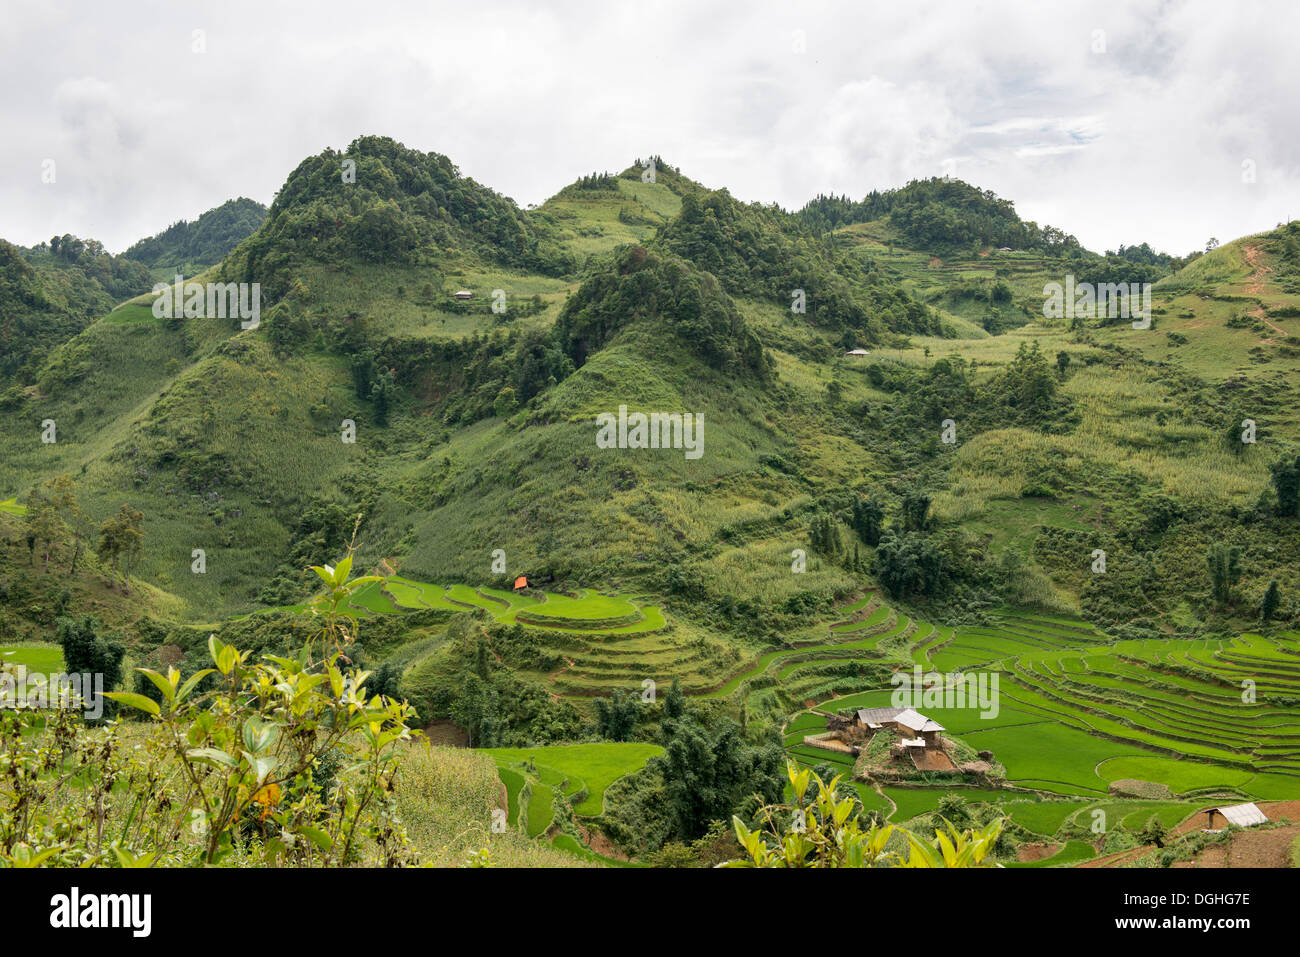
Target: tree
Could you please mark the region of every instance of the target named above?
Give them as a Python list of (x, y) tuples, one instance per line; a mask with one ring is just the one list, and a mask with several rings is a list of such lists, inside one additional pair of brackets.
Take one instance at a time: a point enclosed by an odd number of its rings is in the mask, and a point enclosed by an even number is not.
[(1213, 600), (1220, 606), (1226, 605), (1230, 600), (1232, 588), (1239, 582), (1241, 575), (1240, 559), (1242, 551), (1239, 546), (1228, 546), (1222, 543), (1214, 543), (1207, 552), (1207, 565), (1211, 578)]
[(941, 551), (922, 534), (914, 532), (897, 533), (892, 527), (882, 538), (876, 552), (875, 574), (880, 583), (892, 597), (903, 598), (911, 594), (933, 595), (941, 582), (943, 568), (943, 556)]
[(69, 567), (69, 576), (75, 574), (77, 565), (91, 531), (89, 518), (82, 509), (76, 497), (72, 477), (67, 474), (62, 474), (46, 482), (46, 487), (50, 493), (50, 500), (56, 510), (64, 530), (72, 536), (73, 546)]
[(672, 682), (669, 689), (664, 698), (664, 716), (671, 720), (681, 717), (685, 710), (685, 697), (681, 687), (680, 679), (675, 677)]
[(375, 407), (376, 422), (383, 427), (388, 424), (388, 414), (393, 396), (396, 391), (396, 383), (392, 370), (386, 370), (374, 378), (370, 391), (370, 398)]
[(1139, 834), (1139, 840), (1144, 844), (1153, 844), (1158, 848), (1163, 848), (1167, 833), (1167, 829), (1158, 816), (1153, 814), (1145, 824)]
[(1278, 581), (1274, 578), (1269, 584), (1261, 600), (1260, 612), (1261, 622), (1268, 622), (1274, 617), (1280, 604), (1280, 594)]
[(116, 516), (105, 521), (100, 527), (100, 536), (97, 551), (101, 559), (110, 564), (110, 585), (120, 564), (124, 591), (129, 592), (130, 569), (141, 553), (143, 535), (142, 524), (143, 516), (141, 512), (123, 502)]
[(1071, 356), (1067, 351), (1061, 350), (1056, 354), (1056, 363), (1060, 374), (1064, 376), (1071, 362)]
[(1277, 514), (1282, 517), (1295, 517), (1300, 509), (1300, 454), (1293, 459), (1284, 456), (1269, 466), (1277, 499)]
[(33, 559), (36, 547), (41, 546), (44, 570), (48, 571), (50, 557), (55, 546), (63, 537), (63, 524), (60, 519), (57, 506), (40, 488), (33, 488), (28, 496), (25, 520), (26, 536)]
[(601, 736), (612, 741), (627, 741), (631, 739), (638, 721), (638, 697), (632, 692), (614, 691), (608, 699), (596, 699), (597, 730)]
[(451, 719), (466, 732), (471, 747), (491, 747), (496, 744), (501, 725), (498, 694), (495, 688), (471, 671), (465, 678), (450, 710)]
[(783, 755), (778, 739), (759, 746), (748, 745), (742, 738), (738, 724), (725, 717), (707, 727), (696, 715), (687, 711), (679, 719), (662, 721), (661, 733), (666, 752), (654, 761), (663, 774), (672, 819), (677, 837), (684, 840), (694, 839), (705, 833), (712, 821), (725, 820), (753, 795), (758, 794), (762, 802), (776, 802), (781, 796)]
[(519, 406), (515, 391), (512, 387), (506, 386), (499, 391), (493, 405), (494, 415), (500, 418), (506, 418), (518, 410)]
[[(82, 674), (101, 675), (104, 688), (111, 690), (122, 681), (122, 662), (125, 655), (125, 646), (115, 635), (100, 636), (100, 621), (93, 616), (84, 615), (77, 619), (61, 617), (56, 624), (56, 639), (62, 647), (65, 671), (70, 674)], [(114, 709), (113, 705), (108, 703), (104, 712), (105, 717), (112, 718)], [(85, 707), (91, 708), (95, 707), (91, 701), (85, 701)]]
[(878, 545), (882, 531), (883, 509), (879, 503), (872, 499), (864, 498), (859, 498), (854, 501), (852, 508), (852, 526), (863, 542), (872, 547)]
[(928, 524), (931, 504), (931, 497), (925, 492), (918, 490), (906, 492), (901, 502), (903, 531), (925, 531)]

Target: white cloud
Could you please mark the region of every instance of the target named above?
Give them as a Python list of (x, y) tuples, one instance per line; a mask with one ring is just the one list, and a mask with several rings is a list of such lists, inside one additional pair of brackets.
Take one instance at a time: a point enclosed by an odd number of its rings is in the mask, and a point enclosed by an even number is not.
[[(1294, 55), (1300, 9), (1290, 4), (1136, 3), (929, 2), (902, 5), (762, 2), (605, 4), (593, 2), (368, 3), (317, 0), (310, 12), (244, 0), (179, 7), (156, 0), (62, 11), (32, 0), (11, 0), (0, 23), (0, 80), (11, 93), (0, 107), (0, 236), (26, 245), (63, 231), (93, 236), (115, 249), (239, 194), (269, 202), (292, 168), (307, 155), (372, 132), (448, 155), (466, 173), (523, 203), (538, 202), (586, 171), (621, 168), (655, 151), (709, 186), (726, 186), (739, 197), (796, 208), (819, 192), (862, 194), (954, 168), (957, 175), (1014, 200), (1023, 216), (1071, 230), (1093, 249), (1146, 240), (1176, 253), (1263, 228), (1300, 213), (1299, 58)], [(41, 160), (58, 162), (58, 183), (41, 184)], [(206, 30), (207, 52), (191, 52), (192, 30)], [(1242, 183), (1241, 163), (1256, 163), (1256, 183)]]

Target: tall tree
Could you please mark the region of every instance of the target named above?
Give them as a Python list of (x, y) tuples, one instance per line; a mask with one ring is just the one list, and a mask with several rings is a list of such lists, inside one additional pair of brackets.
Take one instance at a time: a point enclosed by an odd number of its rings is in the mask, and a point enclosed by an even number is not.
[(1269, 466), (1277, 498), (1277, 514), (1283, 517), (1295, 517), (1300, 509), (1300, 454), (1293, 459), (1284, 456)]
[(1260, 612), (1262, 622), (1268, 622), (1274, 617), (1280, 604), (1280, 594), (1278, 581), (1274, 578), (1269, 584), (1262, 598)]
[(110, 564), (110, 582), (120, 565), (124, 592), (130, 592), (129, 578), (131, 569), (142, 551), (143, 530), (142, 526), (143, 514), (126, 503), (122, 503), (117, 515), (105, 521), (100, 527), (100, 539), (97, 551), (100, 557)]
[(1209, 548), (1206, 555), (1207, 565), (1211, 578), (1211, 588), (1214, 601), (1221, 607), (1230, 601), (1232, 588), (1237, 584), (1241, 576), (1240, 560), (1241, 556), (1241, 548), (1237, 546), (1229, 546), (1222, 543), (1216, 543)]

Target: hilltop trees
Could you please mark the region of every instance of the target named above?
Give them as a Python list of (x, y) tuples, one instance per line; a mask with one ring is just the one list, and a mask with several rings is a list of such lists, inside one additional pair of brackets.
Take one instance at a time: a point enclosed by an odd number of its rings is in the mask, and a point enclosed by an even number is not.
[(663, 257), (640, 246), (623, 247), (593, 267), (579, 289), (570, 297), (555, 324), (555, 341), (576, 367), (581, 367), (589, 356), (636, 322), (653, 322), (673, 334), (713, 368), (750, 373), (764, 379), (771, 373), (771, 360), (730, 297), (722, 289), (714, 277), (675, 257)]
[(292, 278), (291, 263), (304, 258), (321, 261), (417, 262), (425, 255), (449, 248), (462, 248), (500, 264), (527, 268), (553, 275), (569, 271), (576, 265), (573, 255), (561, 249), (540, 225), (504, 196), (469, 179), (444, 155), (410, 149), (388, 137), (365, 136), (355, 139), (343, 153), (330, 149), (302, 161), (282, 186), (261, 228), (234, 251), (223, 278), (262, 282), (264, 293), (274, 300), (286, 291)]
[(205, 212), (192, 222), (181, 219), (156, 235), (138, 241), (123, 253), (123, 257), (139, 261), (151, 267), (168, 267), (207, 266), (216, 264), (240, 242), (256, 231), (266, 219), (268, 211), (262, 204), (240, 196)]

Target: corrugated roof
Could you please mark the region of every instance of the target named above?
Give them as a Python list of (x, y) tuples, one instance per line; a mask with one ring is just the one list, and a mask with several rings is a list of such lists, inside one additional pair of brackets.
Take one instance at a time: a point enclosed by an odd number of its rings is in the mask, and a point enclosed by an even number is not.
[(1252, 802), (1238, 805), (1221, 807), (1213, 809), (1223, 816), (1229, 824), (1246, 827), (1267, 823), (1267, 818), (1259, 808)]
[(906, 709), (891, 719), (902, 726), (916, 732), (935, 732), (945, 730), (940, 724), (912, 709)]
[(882, 724), (894, 720), (904, 709), (893, 707), (883, 707), (881, 708), (859, 709), (856, 713), (859, 721), (866, 724)]

